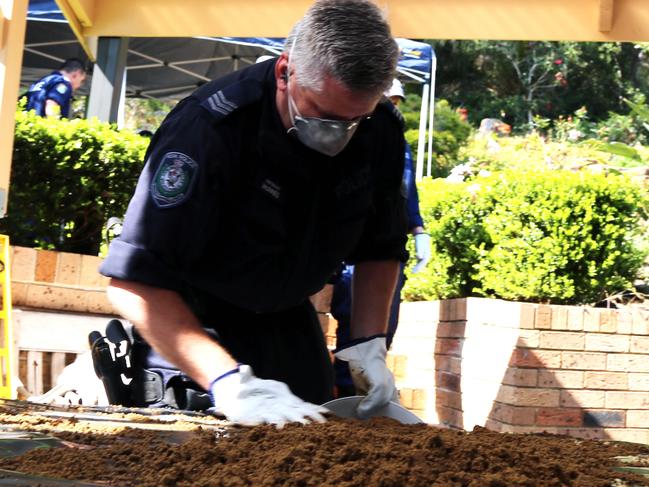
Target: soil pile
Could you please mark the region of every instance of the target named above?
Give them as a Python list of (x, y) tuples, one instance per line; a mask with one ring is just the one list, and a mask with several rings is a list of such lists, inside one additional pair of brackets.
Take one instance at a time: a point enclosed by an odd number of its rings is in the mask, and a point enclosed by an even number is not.
[(646, 478), (614, 471), (617, 456), (649, 455), (649, 447), (635, 444), (586, 440), (544, 434), (522, 435), (495, 433), (481, 428), (469, 433), (440, 429), (425, 425), (401, 425), (389, 419), (374, 419), (366, 422), (332, 419), (325, 424), (289, 425), (280, 430), (268, 425), (251, 428), (229, 428), (227, 434), (201, 428), (185, 433), (184, 440), (172, 442), (156, 431), (129, 429), (111, 435), (61, 431), (60, 423), (55, 436), (67, 441), (66, 448), (32, 450), (19, 457), (0, 459), (0, 468), (61, 478), (102, 482), (122, 486), (458, 486), (480, 487), (541, 486), (579, 486), (583, 487), (649, 485)]

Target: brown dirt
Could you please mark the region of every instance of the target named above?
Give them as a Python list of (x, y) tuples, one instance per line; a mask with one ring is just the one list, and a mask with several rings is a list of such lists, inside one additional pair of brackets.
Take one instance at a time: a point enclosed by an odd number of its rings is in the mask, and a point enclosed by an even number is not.
[(11, 423), (23, 430), (55, 431), (55, 436), (66, 441), (64, 448), (32, 450), (19, 457), (0, 459), (0, 468), (46, 476), (123, 486), (441, 486), (499, 487), (520, 486), (579, 486), (583, 487), (649, 485), (649, 479), (613, 471), (617, 456), (649, 455), (649, 447), (626, 443), (584, 440), (544, 434), (522, 435), (495, 433), (481, 428), (469, 433), (441, 429), (424, 425), (401, 425), (387, 419), (374, 419), (366, 422), (332, 419), (325, 424), (299, 425), (293, 424), (279, 430), (271, 426), (248, 428), (229, 427), (225, 436), (222, 428), (196, 425), (178, 428), (182, 437), (171, 438), (170, 432), (127, 428), (100, 428), (77, 421), (44, 419), (25, 421), (17, 416), (2, 415), (0, 423)]

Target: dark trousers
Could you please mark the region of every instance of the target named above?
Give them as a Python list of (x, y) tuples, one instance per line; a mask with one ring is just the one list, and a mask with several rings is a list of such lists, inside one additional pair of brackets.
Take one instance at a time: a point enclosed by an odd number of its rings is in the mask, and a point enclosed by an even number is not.
[[(333, 398), (333, 371), (324, 336), (315, 311), (309, 300), (298, 306), (278, 312), (261, 314), (253, 313), (216, 301), (212, 302), (209, 307), (210, 318), (202, 319), (208, 332), (240, 363), (250, 365), (258, 378), (277, 380), (286, 383), (294, 394), (306, 401), (321, 405)], [(134, 361), (146, 369), (153, 370), (164, 376), (163, 383), (167, 383), (169, 378), (178, 373), (173, 366), (147, 345), (136, 347)]]
[[(344, 344), (350, 340), (351, 324), (352, 290), (353, 266), (345, 266), (339, 278), (334, 285), (331, 307), (331, 313), (338, 323), (336, 332), (337, 344)], [(404, 264), (401, 262), (397, 283), (391, 305), (386, 340), (386, 344), (389, 349), (397, 329), (401, 299), (401, 291), (405, 283)], [(335, 383), (340, 391), (350, 391), (353, 385), (347, 362), (336, 359), (334, 363), (335, 377)]]

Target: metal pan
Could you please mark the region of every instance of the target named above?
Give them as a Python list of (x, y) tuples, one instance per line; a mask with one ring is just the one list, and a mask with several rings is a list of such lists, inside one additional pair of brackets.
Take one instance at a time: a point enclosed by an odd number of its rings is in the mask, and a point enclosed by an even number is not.
[[(390, 402), (373, 413), (370, 417), (387, 417), (395, 420), (403, 424), (418, 424), (423, 422), (419, 417), (399, 404), (394, 402)], [(356, 412), (360, 401), (366, 396), (351, 396), (333, 400), (321, 405), (329, 410), (335, 415), (342, 418), (346, 418), (359, 419)]]

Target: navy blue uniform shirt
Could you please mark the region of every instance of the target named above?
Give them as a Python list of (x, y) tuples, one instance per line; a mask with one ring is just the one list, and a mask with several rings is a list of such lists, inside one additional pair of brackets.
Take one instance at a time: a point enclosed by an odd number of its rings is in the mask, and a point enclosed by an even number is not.
[(274, 59), (250, 67), (204, 85), (174, 108), (156, 133), (147, 152), (146, 163), (126, 215), (122, 234), (111, 243), (108, 255), (100, 270), (103, 275), (178, 291), (200, 307), (209, 307), (209, 300), (215, 298), (254, 312), (274, 312), (298, 305), (321, 288), (343, 260), (350, 263), (366, 260), (407, 260), (405, 245), (407, 231), (405, 201), (401, 186), (404, 164), (404, 140), (399, 122), (390, 109), (380, 104), (372, 118), (363, 121), (347, 147), (337, 157), (328, 157), (305, 147), (282, 126), (275, 100)]
[(69, 119), (70, 104), (73, 90), (71, 84), (60, 72), (56, 71), (38, 81), (31, 86), (26, 94), (28, 100), (26, 107), (27, 110), (33, 110), (40, 116), (46, 116), (45, 110), (46, 100), (54, 100), (61, 108), (61, 116)]

